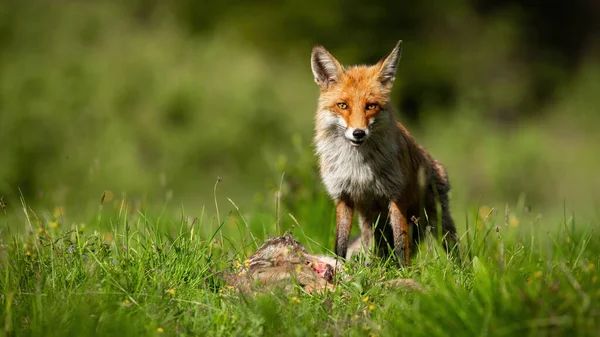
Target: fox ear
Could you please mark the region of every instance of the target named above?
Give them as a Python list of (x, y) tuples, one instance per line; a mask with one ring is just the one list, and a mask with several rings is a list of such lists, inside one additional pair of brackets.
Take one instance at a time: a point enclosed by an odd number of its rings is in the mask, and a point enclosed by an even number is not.
[(313, 48), (311, 56), (311, 66), (315, 81), (320, 87), (324, 89), (338, 80), (343, 68), (340, 64), (323, 46), (318, 45)]
[(402, 39), (396, 45), (392, 51), (381, 60), (378, 64), (380, 65), (379, 78), (383, 85), (390, 85), (395, 81), (395, 76), (399, 61), (401, 57), (402, 51)]

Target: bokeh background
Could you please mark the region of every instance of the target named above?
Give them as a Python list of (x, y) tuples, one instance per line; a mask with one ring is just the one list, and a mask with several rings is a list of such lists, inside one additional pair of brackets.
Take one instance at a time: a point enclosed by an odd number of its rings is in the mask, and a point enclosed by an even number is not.
[(134, 209), (162, 207), (214, 214), (214, 185), (221, 176), (216, 195), (223, 215), (234, 208), (228, 197), (245, 212), (290, 212), (301, 222), (316, 212), (329, 220), (332, 209), (318, 178), (312, 145), (313, 119), (318, 91), (310, 70), (310, 50), (315, 43), (323, 44), (344, 64), (377, 62), (401, 38), (405, 45), (393, 94), (399, 120), (406, 124), (420, 142), (447, 166), (452, 182), (453, 211), (460, 220), (468, 208), (480, 205), (524, 207), (540, 214), (561, 214), (566, 210), (592, 216), (598, 215), (600, 150), (600, 2), (593, 0), (555, 1), (467, 0), (435, 1), (357, 1), (353, 0), (251, 1), (134, 0), (130, 1), (0, 0), (0, 193), (12, 209), (20, 207), (20, 193), (28, 204), (51, 210), (60, 205), (75, 219), (97, 209), (102, 193), (106, 203), (122, 203), (123, 197)]

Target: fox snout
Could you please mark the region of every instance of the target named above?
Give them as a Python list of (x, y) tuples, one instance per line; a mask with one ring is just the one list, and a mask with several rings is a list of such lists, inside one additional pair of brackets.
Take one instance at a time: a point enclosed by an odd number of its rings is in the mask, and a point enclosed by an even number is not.
[(346, 138), (350, 141), (352, 145), (357, 147), (361, 145), (366, 139), (368, 136), (369, 132), (368, 128), (356, 128), (348, 127), (344, 133)]

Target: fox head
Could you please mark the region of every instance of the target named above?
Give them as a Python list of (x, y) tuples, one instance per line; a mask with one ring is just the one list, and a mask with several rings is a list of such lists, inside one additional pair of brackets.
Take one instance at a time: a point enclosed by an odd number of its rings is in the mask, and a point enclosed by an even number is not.
[(399, 41), (391, 52), (374, 65), (363, 65), (347, 67), (342, 66), (323, 46), (318, 45), (313, 48), (311, 58), (311, 66), (315, 82), (320, 86), (320, 94), (317, 115), (317, 131), (329, 135), (343, 135), (352, 145), (357, 147), (363, 144), (380, 127), (389, 126), (392, 118), (391, 113), (388, 107), (390, 100), (390, 93), (401, 54), (402, 41)]

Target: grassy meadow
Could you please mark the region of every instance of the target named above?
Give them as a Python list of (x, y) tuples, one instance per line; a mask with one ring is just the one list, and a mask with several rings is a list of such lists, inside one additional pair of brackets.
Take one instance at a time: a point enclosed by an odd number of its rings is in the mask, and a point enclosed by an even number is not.
[[(334, 292), (310, 295), (298, 288), (290, 294), (274, 291), (244, 296), (225, 284), (223, 277), (237, 269), (265, 238), (277, 234), (278, 222), (275, 213), (257, 217), (232, 211), (218, 219), (184, 212), (176, 218), (149, 211), (132, 212), (123, 202), (112, 209), (106, 201), (86, 222), (75, 225), (65, 224), (61, 208), (48, 212), (36, 212), (23, 202), (19, 221), (5, 223), (0, 254), (2, 273), (0, 278), (2, 335), (76, 336), (93, 335), (263, 336), (267, 335), (380, 336), (489, 336), (593, 336), (600, 333), (600, 242), (596, 228), (567, 213), (564, 218), (542, 219), (525, 208), (516, 209), (481, 207), (465, 214), (464, 223), (469, 229), (460, 231), (463, 264), (447, 259), (436, 241), (430, 238), (421, 245), (417, 256), (410, 268), (400, 270), (391, 264), (365, 256), (346, 263), (344, 267), (351, 279), (337, 279), (338, 286)], [(316, 215), (295, 224), (291, 231), (310, 251), (331, 254), (331, 237), (316, 234), (316, 224), (330, 222)], [(424, 286), (424, 292), (384, 286), (378, 282), (398, 277), (412, 277)], [(319, 204), (304, 204), (308, 215)], [(18, 234), (18, 226), (27, 229)]]
[[(387, 1), (365, 7), (346, 5), (340, 1), (214, 3), (186, 1), (0, 1), (0, 336), (306, 336), (600, 336), (600, 200), (599, 151), (600, 39), (574, 33), (543, 41), (543, 27), (518, 7), (486, 11), (465, 0), (410, 5)], [(400, 38), (405, 44), (392, 96), (399, 118), (427, 149), (447, 167), (452, 186), (451, 207), (459, 232), (462, 261), (449, 260), (433, 238), (422, 244), (412, 266), (401, 270), (367, 255), (348, 262), (344, 266), (351, 279), (339, 279), (335, 292), (311, 295), (298, 289), (288, 294), (277, 291), (247, 296), (238, 294), (223, 282), (264, 240), (288, 230), (312, 253), (331, 254), (334, 244), (334, 208), (319, 179), (312, 144), (314, 110), (318, 92), (309, 67), (310, 50), (315, 43), (322, 43), (344, 64), (378, 61)], [(424, 286), (424, 293), (383, 286), (379, 282), (399, 277), (413, 278)], [(560, 12), (560, 30), (587, 22), (583, 16)], [(385, 28), (371, 22), (388, 22)]]

